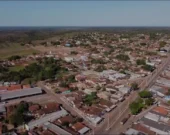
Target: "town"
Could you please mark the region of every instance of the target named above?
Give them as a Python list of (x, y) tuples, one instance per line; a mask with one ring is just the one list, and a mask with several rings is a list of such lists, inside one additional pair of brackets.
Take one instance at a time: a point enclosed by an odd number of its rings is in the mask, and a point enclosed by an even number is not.
[(37, 40), (27, 43), (21, 43), (21, 45), (38, 51), (28, 55), (20, 55), (16, 54), (0, 60), (0, 134), (4, 135), (8, 133), (14, 135), (53, 135), (108, 134), (125, 134), (129, 135), (134, 134), (141, 134), (145, 135), (152, 134), (170, 134), (170, 52), (170, 36), (166, 33), (160, 32), (148, 33), (136, 32), (132, 33), (124, 32), (115, 33), (98, 31), (90, 32), (74, 32), (66, 36), (64, 35), (42, 40)]

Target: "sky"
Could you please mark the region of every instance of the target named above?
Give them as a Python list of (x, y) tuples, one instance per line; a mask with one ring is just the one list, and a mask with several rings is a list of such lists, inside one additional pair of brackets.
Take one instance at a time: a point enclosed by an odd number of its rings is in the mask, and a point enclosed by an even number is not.
[(145, 0), (135, 1), (109, 1), (105, 0), (101, 1), (93, 1), (87, 0), (89, 1), (82, 0), (76, 1), (70, 0), (72, 1), (65, 1), (59, 0), (61, 1), (0, 1), (0, 26), (170, 26), (170, 1), (149, 1)]

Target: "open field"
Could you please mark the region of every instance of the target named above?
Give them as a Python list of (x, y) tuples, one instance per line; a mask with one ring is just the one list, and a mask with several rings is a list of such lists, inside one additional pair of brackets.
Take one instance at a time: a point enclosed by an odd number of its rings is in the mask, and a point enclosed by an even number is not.
[(37, 53), (40, 52), (36, 50), (25, 46), (22, 46), (18, 44), (11, 44), (6, 47), (0, 48), (0, 59), (5, 59), (13, 55), (19, 55), (24, 56), (32, 54), (35, 52)]
[(25, 68), (23, 67), (25, 66), (20, 65), (18, 66), (10, 67), (9, 70), (12, 71), (19, 71)]

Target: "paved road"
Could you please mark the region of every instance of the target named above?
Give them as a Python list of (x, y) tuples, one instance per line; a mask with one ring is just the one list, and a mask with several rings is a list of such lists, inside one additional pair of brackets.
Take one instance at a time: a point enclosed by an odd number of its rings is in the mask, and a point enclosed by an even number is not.
[[(158, 68), (157, 66), (157, 68), (152, 74), (147, 77), (146, 78), (140, 85), (141, 88), (139, 89), (141, 90), (145, 89), (151, 86), (163, 70), (167, 67), (170, 62), (170, 53), (167, 58), (167, 59), (164, 60), (161, 65), (160, 64)], [(127, 105), (125, 103), (124, 105), (123, 103), (122, 108), (126, 108), (125, 109), (121, 111), (123, 112), (118, 118), (117, 116), (116, 122), (115, 119), (111, 119), (109, 120), (114, 121), (114, 123), (110, 126), (110, 130), (104, 133), (111, 134), (116, 134), (122, 132), (121, 130), (118, 131), (117, 129), (122, 129), (121, 125), (119, 124), (124, 117), (125, 119), (125, 116), (129, 113), (129, 109), (127, 109)], [(130, 102), (131, 102), (135, 100), (138, 96), (137, 92), (136, 94), (135, 92), (133, 95), (134, 96), (130, 98), (132, 99), (129, 98), (125, 101)], [(133, 118), (129, 118), (132, 119), (133, 121)]]

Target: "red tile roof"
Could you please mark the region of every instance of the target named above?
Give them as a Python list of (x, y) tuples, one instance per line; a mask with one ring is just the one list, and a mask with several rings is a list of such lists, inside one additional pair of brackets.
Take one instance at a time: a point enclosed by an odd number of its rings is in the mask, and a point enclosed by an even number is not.
[(137, 130), (146, 134), (151, 135), (156, 135), (156, 133), (152, 131), (148, 128), (138, 123), (139, 124), (134, 124), (132, 127)]
[(0, 90), (7, 90), (7, 87), (3, 86), (0, 86)]
[(86, 126), (79, 122), (78, 122), (74, 124), (73, 123), (72, 128), (76, 131), (78, 131), (85, 127), (86, 127)]
[(38, 105), (33, 105), (29, 107), (29, 111), (32, 113), (33, 113), (39, 110), (40, 108), (40, 106)]
[(160, 107), (156, 107), (151, 111), (154, 111), (161, 114), (166, 115), (168, 115), (168, 111), (163, 107), (159, 106)]
[(60, 110), (60, 104), (54, 102), (50, 102), (50, 103), (45, 104), (43, 110), (46, 114), (49, 113), (50, 113)]
[(66, 116), (61, 118), (57, 120), (62, 124), (66, 122), (72, 123), (74, 120), (75, 119), (71, 116)]
[(12, 91), (13, 90), (17, 90), (22, 89), (22, 86), (20, 85), (12, 85), (10, 86), (9, 86), (7, 90)]

